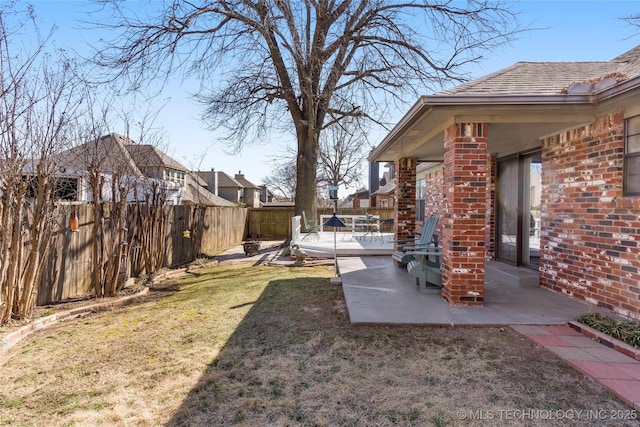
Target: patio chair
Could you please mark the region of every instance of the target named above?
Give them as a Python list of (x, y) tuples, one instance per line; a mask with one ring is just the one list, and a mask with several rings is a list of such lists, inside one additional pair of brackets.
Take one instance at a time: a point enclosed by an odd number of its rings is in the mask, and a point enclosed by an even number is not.
[(394, 222), (395, 222), (394, 218), (389, 218), (391, 219), (384, 219), (379, 221), (378, 226), (378, 233), (382, 235), (384, 233), (393, 233), (394, 229)]
[(408, 273), (416, 278), (416, 283), (419, 287), (422, 294), (440, 294), (442, 286), (441, 267), (441, 248), (436, 246), (432, 246), (427, 248), (414, 251), (410, 251), (415, 259), (408, 262), (407, 267)]
[(425, 250), (429, 247), (438, 247), (437, 238), (434, 234), (438, 219), (437, 217), (431, 217), (424, 223), (422, 231), (418, 239), (410, 239), (396, 240), (393, 242), (397, 243), (397, 248), (392, 255), (392, 257), (399, 267), (404, 268), (407, 264), (409, 262), (415, 258), (411, 251), (415, 251), (423, 249)]
[(319, 234), (318, 234), (321, 229), (320, 225), (314, 221), (313, 222), (308, 220), (305, 211), (302, 211), (303, 224), (305, 229), (306, 229), (306, 233), (302, 240), (304, 240), (308, 237), (312, 235), (315, 235), (319, 240)]

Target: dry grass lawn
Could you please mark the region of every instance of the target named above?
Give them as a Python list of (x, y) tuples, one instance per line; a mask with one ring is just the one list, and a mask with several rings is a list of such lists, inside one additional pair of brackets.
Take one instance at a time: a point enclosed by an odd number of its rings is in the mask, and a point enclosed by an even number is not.
[(349, 323), (341, 288), (327, 284), (332, 271), (324, 266), (287, 268), (225, 263), (154, 287), (149, 294), (125, 307), (60, 324), (34, 334), (0, 356), (0, 425), (21, 426), (264, 426), (372, 426), (599, 425), (636, 425), (632, 422), (583, 418), (562, 420), (519, 419), (515, 410), (544, 414), (577, 414), (579, 410), (604, 411), (630, 409), (593, 381), (578, 374), (553, 355), (508, 328), (460, 328), (353, 326)]

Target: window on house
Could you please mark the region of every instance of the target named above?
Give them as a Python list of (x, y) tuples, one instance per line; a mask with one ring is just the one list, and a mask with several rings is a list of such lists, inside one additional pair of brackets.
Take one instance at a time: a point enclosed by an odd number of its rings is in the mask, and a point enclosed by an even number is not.
[(53, 198), (58, 199), (73, 201), (78, 201), (78, 178), (70, 177), (59, 177), (55, 179)]
[(389, 204), (387, 199), (386, 198), (384, 199), (380, 199), (380, 208), (385, 209), (389, 207)]
[(421, 179), (416, 181), (416, 221), (424, 221), (425, 211), (425, 179)]
[(640, 116), (636, 116), (626, 120), (625, 125), (625, 147), (624, 166), (623, 189), (624, 195), (640, 196)]
[[(53, 187), (51, 197), (54, 199), (70, 201), (78, 201), (78, 178), (74, 177), (53, 177)], [(24, 175), (22, 179), (28, 182), (26, 197), (30, 198), (36, 198), (39, 186), (37, 177)]]

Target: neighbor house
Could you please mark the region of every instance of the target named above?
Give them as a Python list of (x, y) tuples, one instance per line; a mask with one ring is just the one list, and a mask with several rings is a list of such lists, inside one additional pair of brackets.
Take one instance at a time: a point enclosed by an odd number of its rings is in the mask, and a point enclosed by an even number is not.
[(369, 208), (369, 190), (366, 188), (360, 188), (355, 192), (347, 196), (345, 203), (340, 206), (344, 206), (347, 202), (351, 208)]
[[(391, 209), (395, 207), (395, 188), (396, 186), (394, 164), (392, 163), (388, 163), (385, 165), (388, 169), (383, 172), (383, 177), (379, 179), (378, 183), (375, 187), (376, 189), (370, 192), (370, 205), (372, 208), (387, 209)], [(373, 188), (373, 186), (369, 185)]]
[(211, 171), (199, 171), (195, 173), (207, 184), (207, 188), (210, 192), (236, 204), (241, 204), (247, 207), (256, 208), (260, 207), (261, 201), (261, 188), (248, 181), (241, 172), (232, 177), (224, 172), (220, 171), (216, 171), (212, 169)]
[[(88, 142), (81, 144), (57, 154), (57, 160), (59, 174), (58, 178), (64, 177), (68, 180), (74, 180), (75, 196), (66, 199), (70, 201), (94, 201), (90, 182), (92, 173), (102, 181), (100, 200), (112, 200), (114, 191), (125, 191), (127, 200), (131, 202), (142, 198), (156, 185), (165, 190), (167, 203), (179, 205), (182, 201), (181, 183), (163, 179), (156, 169), (150, 166), (153, 160), (147, 162), (145, 157), (140, 155), (138, 150), (128, 150), (128, 146), (137, 145), (131, 139), (115, 133), (111, 133)], [(152, 176), (146, 176), (143, 170), (147, 170)]]
[(111, 199), (113, 177), (117, 176), (120, 181), (120, 186), (126, 186), (127, 197), (129, 201), (144, 199), (146, 193), (153, 185), (157, 185), (166, 192), (166, 203), (171, 204), (199, 204), (211, 206), (235, 206), (235, 204), (209, 193), (198, 176), (188, 172), (187, 168), (152, 145), (138, 144), (126, 137), (115, 133), (111, 133), (58, 154), (59, 178), (65, 177), (65, 182), (69, 182), (68, 187), (73, 189), (65, 199), (72, 201), (93, 201), (89, 181), (89, 170), (99, 171), (103, 181), (101, 198), (106, 201)]
[(442, 298), (455, 305), (483, 305), (484, 299), (485, 259), (492, 259), (539, 272), (539, 285), (637, 319), (640, 314), (640, 46), (609, 61), (583, 62), (523, 62), (434, 95), (421, 97), (370, 155), (369, 161), (394, 162), (397, 184), (395, 188), (397, 238), (413, 236), (416, 231), (417, 170), (424, 167), (424, 216), (439, 216), (439, 240), (443, 249)]

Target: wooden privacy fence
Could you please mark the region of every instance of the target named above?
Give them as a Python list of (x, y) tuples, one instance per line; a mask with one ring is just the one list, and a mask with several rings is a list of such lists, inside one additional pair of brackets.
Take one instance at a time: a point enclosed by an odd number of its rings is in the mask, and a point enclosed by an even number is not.
[[(254, 209), (231, 207), (200, 207), (179, 205), (170, 207), (165, 234), (165, 266), (176, 266), (191, 261), (200, 255), (213, 255), (233, 246), (240, 244), (244, 238), (277, 239), (285, 239), (291, 236), (291, 219), (294, 215), (294, 208)], [(54, 232), (50, 254), (44, 269), (38, 293), (37, 304), (42, 305), (92, 294), (93, 290), (91, 279), (93, 234), (92, 236), (93, 214), (91, 203), (76, 205), (63, 205), (58, 208), (57, 228)], [(339, 213), (345, 215), (361, 215), (366, 213), (386, 219), (395, 217), (393, 209), (372, 209), (355, 208), (351, 209), (340, 209)], [(130, 250), (130, 277), (137, 277), (140, 273), (140, 247), (134, 238)], [(132, 208), (127, 232), (134, 236), (137, 232)], [(69, 227), (75, 210), (79, 219), (79, 231), (72, 232)], [(329, 215), (334, 211), (330, 208), (317, 210), (316, 219), (323, 215)], [(184, 237), (185, 230), (189, 232), (189, 238)]]
[[(248, 220), (248, 231), (247, 236), (251, 238), (269, 238), (284, 239), (291, 236), (291, 219), (294, 215), (294, 208), (289, 208), (249, 209)], [(378, 209), (350, 208), (348, 209), (339, 209), (338, 213), (344, 215), (363, 215), (366, 213), (372, 215), (377, 215), (382, 219), (389, 219), (394, 218), (394, 209)], [(334, 212), (332, 208), (323, 208), (317, 210), (316, 220), (320, 219), (320, 215), (330, 215)], [(309, 215), (310, 220), (315, 216)]]
[[(58, 210), (59, 217), (54, 222), (59, 225), (54, 232), (49, 257), (44, 268), (42, 280), (39, 286), (37, 304), (42, 305), (87, 295), (93, 292), (91, 280), (93, 234), (92, 236), (93, 213), (91, 203), (77, 205), (61, 205)], [(232, 246), (240, 244), (246, 234), (247, 208), (225, 207), (200, 207), (179, 205), (170, 207), (164, 239), (166, 244), (165, 259), (165, 266), (175, 266), (191, 261), (201, 255), (213, 255)], [(139, 266), (140, 248), (133, 240), (130, 252), (131, 277), (135, 277), (140, 273)], [(71, 231), (69, 227), (75, 210), (79, 219), (78, 231)], [(129, 222), (128, 233), (137, 233), (133, 219)], [(133, 218), (133, 207), (130, 206), (129, 218)], [(189, 232), (189, 238), (184, 238), (185, 230)]]

